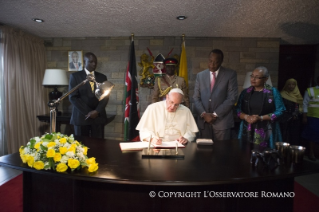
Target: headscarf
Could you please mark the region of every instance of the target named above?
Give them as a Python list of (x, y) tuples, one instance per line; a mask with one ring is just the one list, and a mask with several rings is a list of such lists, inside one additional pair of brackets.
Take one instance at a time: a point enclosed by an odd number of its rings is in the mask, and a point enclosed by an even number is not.
[[(299, 108), (302, 108), (303, 103), (303, 99), (302, 94), (301, 96), (297, 83), (298, 82), (294, 79), (292, 78), (287, 80), (284, 87), (281, 92), (281, 95), (283, 98), (288, 100), (299, 104)], [(293, 91), (290, 92), (288, 89), (288, 84), (291, 82), (295, 82), (296, 85)]]

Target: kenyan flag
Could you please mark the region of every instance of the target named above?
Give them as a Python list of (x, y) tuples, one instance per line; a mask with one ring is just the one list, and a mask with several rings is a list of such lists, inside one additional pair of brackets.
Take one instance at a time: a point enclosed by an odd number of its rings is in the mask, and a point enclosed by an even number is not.
[(126, 73), (125, 84), (125, 88), (126, 86), (125, 93), (125, 108), (124, 131), (124, 140), (127, 141), (138, 141), (140, 140), (139, 135), (139, 131), (135, 129), (140, 119), (139, 108), (138, 110), (139, 104), (138, 90), (137, 75), (136, 67), (135, 52), (134, 43), (133, 39), (130, 46), (129, 59)]

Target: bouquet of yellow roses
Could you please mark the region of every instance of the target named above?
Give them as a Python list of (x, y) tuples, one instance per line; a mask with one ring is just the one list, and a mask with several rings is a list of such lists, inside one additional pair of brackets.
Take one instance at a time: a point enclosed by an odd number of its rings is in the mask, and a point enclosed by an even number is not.
[(87, 155), (88, 147), (84, 146), (79, 142), (74, 139), (73, 135), (68, 136), (60, 133), (53, 133), (49, 134), (46, 134), (40, 137), (35, 137), (30, 139), (26, 146), (21, 146), (19, 150), (21, 159), (22, 159), (23, 163), (27, 163), (29, 167), (39, 170), (45, 169), (46, 170), (55, 170), (58, 172), (65, 172), (69, 168), (73, 171), (82, 167), (88, 167), (88, 172), (95, 172), (98, 168), (98, 163), (96, 163), (94, 157), (88, 159)]

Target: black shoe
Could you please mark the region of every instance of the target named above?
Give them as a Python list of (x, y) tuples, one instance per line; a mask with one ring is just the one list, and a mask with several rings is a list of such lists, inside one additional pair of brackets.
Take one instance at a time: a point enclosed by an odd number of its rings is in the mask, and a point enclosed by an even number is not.
[(312, 161), (316, 161), (316, 157), (314, 156), (308, 156), (308, 158)]

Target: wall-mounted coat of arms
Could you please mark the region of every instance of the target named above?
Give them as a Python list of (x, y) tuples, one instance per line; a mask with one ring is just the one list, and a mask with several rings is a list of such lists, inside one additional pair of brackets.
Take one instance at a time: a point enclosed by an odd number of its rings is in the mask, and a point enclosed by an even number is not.
[[(140, 61), (138, 64), (141, 68), (138, 75), (142, 76), (140, 80), (140, 86), (142, 87), (146, 87), (152, 89), (154, 86), (155, 77), (161, 77), (162, 75), (166, 73), (165, 67), (163, 62), (165, 58), (160, 52), (154, 59), (154, 57), (151, 51), (147, 48), (148, 51), (150, 55), (145, 54), (147, 53), (142, 54), (140, 58), (141, 63)], [(178, 61), (179, 56), (174, 54), (174, 59), (175, 57)], [(168, 55), (173, 51), (173, 48)]]

